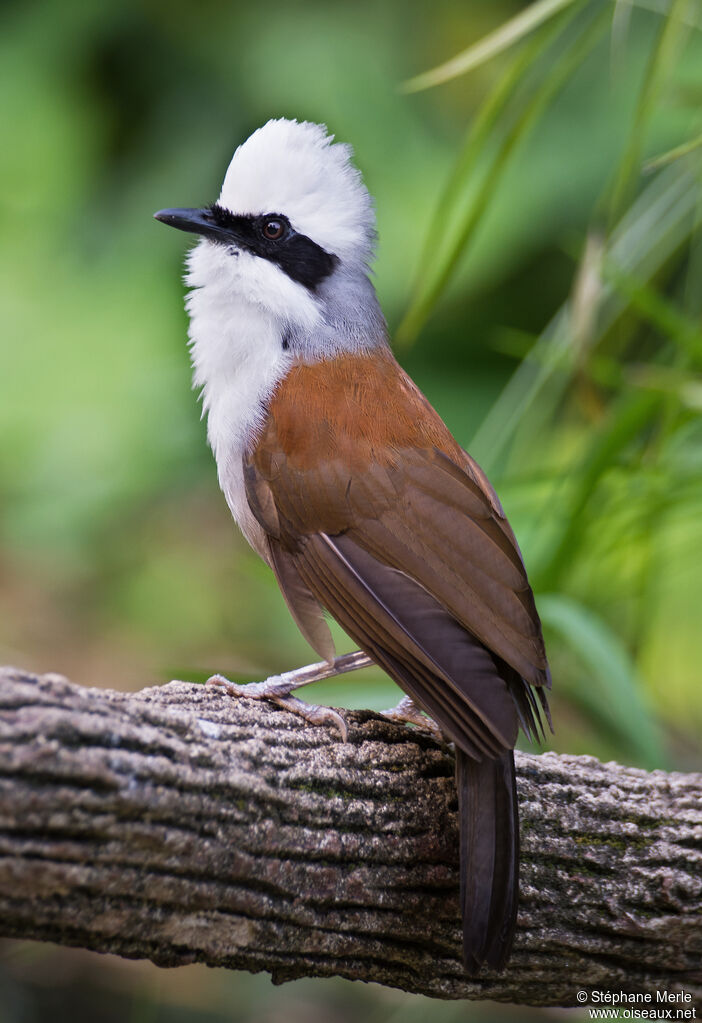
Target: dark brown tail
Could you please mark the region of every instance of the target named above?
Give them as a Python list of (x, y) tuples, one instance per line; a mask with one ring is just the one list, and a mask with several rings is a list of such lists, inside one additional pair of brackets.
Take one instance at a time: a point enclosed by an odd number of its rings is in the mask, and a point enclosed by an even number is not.
[(468, 974), (475, 974), (483, 964), (497, 970), (503, 968), (510, 954), (517, 917), (519, 858), (519, 824), (513, 751), (508, 751), (498, 759), (473, 760), (457, 749), (456, 768), (459, 805), (460, 847), (460, 879), (463, 932), (464, 963)]

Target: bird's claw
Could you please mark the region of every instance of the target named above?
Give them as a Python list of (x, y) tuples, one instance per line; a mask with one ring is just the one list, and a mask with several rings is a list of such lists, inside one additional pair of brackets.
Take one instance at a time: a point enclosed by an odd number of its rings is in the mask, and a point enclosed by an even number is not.
[(338, 730), (342, 742), (348, 742), (348, 726), (343, 716), (337, 711), (328, 707), (310, 704), (291, 695), (291, 686), (286, 681), (284, 676), (273, 676), (261, 682), (242, 684), (233, 683), (218, 673), (208, 678), (206, 684), (220, 687), (229, 695), (235, 698), (249, 698), (259, 700), (268, 700), (315, 725), (332, 725)]
[(270, 677), (264, 681), (241, 684), (233, 683), (225, 677), (219, 674), (215, 674), (207, 679), (206, 684), (221, 687), (232, 697), (258, 699), (273, 699), (286, 696), (292, 691), (288, 682), (280, 675)]
[(444, 740), (444, 736), (438, 724), (419, 709), (409, 696), (404, 696), (395, 707), (379, 712), (385, 717), (394, 722), (414, 725), (428, 731), (437, 739)]

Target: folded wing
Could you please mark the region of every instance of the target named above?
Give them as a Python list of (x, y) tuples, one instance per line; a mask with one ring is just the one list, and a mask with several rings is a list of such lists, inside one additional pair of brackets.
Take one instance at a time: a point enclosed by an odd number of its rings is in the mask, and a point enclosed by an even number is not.
[(252, 509), (269, 536), (273, 567), (290, 607), (304, 634), (325, 657), (329, 646), (321, 646), (321, 608), (325, 608), (342, 626), (442, 727), (468, 754), (479, 759), (513, 747), (519, 721), (530, 735), (536, 735), (543, 698), (533, 696), (550, 682), (539, 620), (516, 541), (493, 496), (482, 488), (467, 463), (462, 467), (438, 449), (397, 450), (386, 464), (371, 462), (362, 473), (351, 473), (340, 458), (300, 471), (278, 450), (274, 458), (250, 460), (246, 470), (247, 492)]

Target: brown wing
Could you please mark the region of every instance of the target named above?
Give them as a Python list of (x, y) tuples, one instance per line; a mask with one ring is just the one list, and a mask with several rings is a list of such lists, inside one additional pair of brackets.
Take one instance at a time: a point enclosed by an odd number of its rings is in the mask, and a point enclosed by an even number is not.
[(246, 465), (247, 493), (252, 510), (268, 535), (274, 569), (290, 607), (308, 639), (316, 639), (323, 606), (355, 641), (431, 714), (464, 751), (475, 758), (493, 757), (514, 745), (519, 719), (527, 732), (534, 735), (539, 712), (529, 685), (548, 685), (548, 671), (539, 620), (518, 547), (490, 485), (473, 461), (459, 448), (437, 415), (388, 354), (383, 360), (347, 357), (293, 370), (274, 397), (263, 434)]

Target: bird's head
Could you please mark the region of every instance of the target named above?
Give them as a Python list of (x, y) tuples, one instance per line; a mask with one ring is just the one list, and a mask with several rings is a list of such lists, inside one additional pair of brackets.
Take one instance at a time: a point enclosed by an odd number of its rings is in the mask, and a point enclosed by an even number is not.
[(351, 327), (352, 309), (363, 305), (369, 293), (376, 300), (366, 276), (376, 234), (373, 204), (359, 172), (351, 162), (351, 147), (335, 142), (322, 125), (278, 118), (267, 122), (237, 148), (227, 171), (218, 201), (204, 208), (166, 209), (154, 215), (159, 221), (200, 236), (201, 242), (190, 252), (188, 282), (194, 289), (209, 289), (219, 306), (244, 302), (258, 307), (281, 323), (281, 329), (299, 333), (322, 329), (324, 324)]

